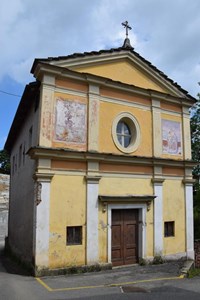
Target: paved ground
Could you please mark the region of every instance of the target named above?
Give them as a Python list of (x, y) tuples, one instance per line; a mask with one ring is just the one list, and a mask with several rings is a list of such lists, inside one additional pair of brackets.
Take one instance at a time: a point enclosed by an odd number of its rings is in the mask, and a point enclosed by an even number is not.
[(52, 277), (33, 278), (26, 272), (16, 264), (1, 254), (0, 259), (0, 299), (4, 300), (37, 300), (41, 299), (46, 300), (89, 299), (97, 300), (102, 299), (116, 300), (121, 299), (153, 300), (160, 299), (164, 300), (175, 299), (179, 299), (183, 300), (187, 299), (194, 300), (200, 299), (200, 276), (193, 279), (185, 279), (180, 276), (180, 271), (183, 266), (183, 262), (175, 263), (168, 263), (160, 265), (142, 266), (133, 266), (122, 268), (116, 268), (112, 270), (94, 273), (87, 273), (83, 274)]
[(180, 270), (183, 264), (184, 263), (167, 263), (162, 265), (140, 266), (134, 266), (119, 268), (115, 268), (112, 270), (93, 273), (87, 273), (79, 275), (73, 275), (59, 276), (59, 280), (57, 280), (57, 277), (45, 277), (37, 279), (39, 283), (43, 285), (47, 289), (51, 291), (57, 291), (62, 289), (69, 290), (74, 290), (78, 287), (81, 289), (89, 288), (118, 287), (125, 286), (133, 284), (142, 285), (149, 282), (149, 281), (154, 282), (163, 280), (169, 280), (171, 279), (180, 280)]
[(83, 292), (90, 290), (90, 293), (94, 293), (100, 291), (104, 291), (107, 293), (113, 292), (117, 290), (123, 293), (132, 293), (143, 292), (147, 293), (151, 292), (157, 285), (157, 287), (161, 284), (172, 281), (179, 281), (183, 279), (180, 276), (180, 269), (182, 266), (182, 264), (171, 264), (167, 264), (148, 266), (143, 267), (139, 266), (135, 266), (129, 267), (124, 268), (114, 269), (110, 271), (94, 273), (87, 273), (82, 275), (64, 276), (60, 276), (58, 280), (56, 277), (46, 277), (37, 279), (38, 282), (51, 292), (57, 292), (61, 291), (72, 292), (76, 295), (78, 290)]

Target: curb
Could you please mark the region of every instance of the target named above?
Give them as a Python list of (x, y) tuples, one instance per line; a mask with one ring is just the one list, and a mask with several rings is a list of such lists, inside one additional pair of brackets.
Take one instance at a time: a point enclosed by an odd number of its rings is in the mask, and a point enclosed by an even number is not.
[(190, 269), (194, 268), (194, 261), (192, 260), (186, 260), (184, 264), (180, 271), (181, 276), (183, 276), (185, 278), (189, 277), (188, 276), (188, 272), (189, 274)]

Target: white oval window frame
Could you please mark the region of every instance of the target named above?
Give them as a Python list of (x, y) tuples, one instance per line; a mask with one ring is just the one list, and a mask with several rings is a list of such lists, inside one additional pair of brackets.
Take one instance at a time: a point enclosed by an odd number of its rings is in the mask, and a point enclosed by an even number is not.
[[(131, 153), (137, 150), (140, 144), (141, 136), (140, 131), (140, 127), (138, 122), (135, 117), (131, 114), (126, 112), (122, 112), (124, 113), (121, 113), (114, 119), (112, 127), (112, 136), (114, 143), (119, 150), (124, 153)], [(117, 125), (120, 121), (124, 121), (128, 126), (131, 132), (131, 139), (130, 143), (128, 147), (124, 147), (119, 143), (117, 135)]]

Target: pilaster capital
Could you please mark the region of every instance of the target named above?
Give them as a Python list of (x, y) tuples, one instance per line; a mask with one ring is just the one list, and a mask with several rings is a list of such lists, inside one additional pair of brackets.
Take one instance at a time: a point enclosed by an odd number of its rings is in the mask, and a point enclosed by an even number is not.
[(99, 89), (99, 85), (93, 84), (90, 83), (89, 86), (89, 94), (92, 95), (90, 94), (95, 95), (99, 96), (100, 92)]
[(53, 173), (36, 173), (33, 175), (33, 179), (37, 181), (38, 182), (50, 182), (54, 175)]
[(155, 108), (160, 109), (160, 100), (156, 99), (152, 99), (152, 108)]
[(183, 184), (187, 185), (188, 186), (193, 186), (194, 182), (195, 184), (195, 179), (188, 179), (186, 178), (182, 180)]
[(160, 186), (162, 186), (162, 185), (165, 180), (164, 178), (152, 178), (152, 180), (151, 180), (154, 186), (158, 185), (157, 186), (159, 185)]
[(87, 175), (85, 177), (86, 182), (90, 184), (98, 184), (101, 178), (101, 176), (97, 176)]

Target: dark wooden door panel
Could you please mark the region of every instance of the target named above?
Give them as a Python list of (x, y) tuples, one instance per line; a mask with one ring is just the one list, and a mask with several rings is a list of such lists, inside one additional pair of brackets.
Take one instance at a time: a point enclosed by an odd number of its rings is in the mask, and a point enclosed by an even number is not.
[(112, 262), (114, 266), (119, 265), (123, 265), (130, 264), (138, 262), (138, 210), (132, 209), (126, 210), (120, 209), (118, 210), (112, 210)]
[(112, 214), (112, 261), (113, 265), (123, 265), (123, 223), (123, 216), (121, 212), (121, 210), (114, 210)]

